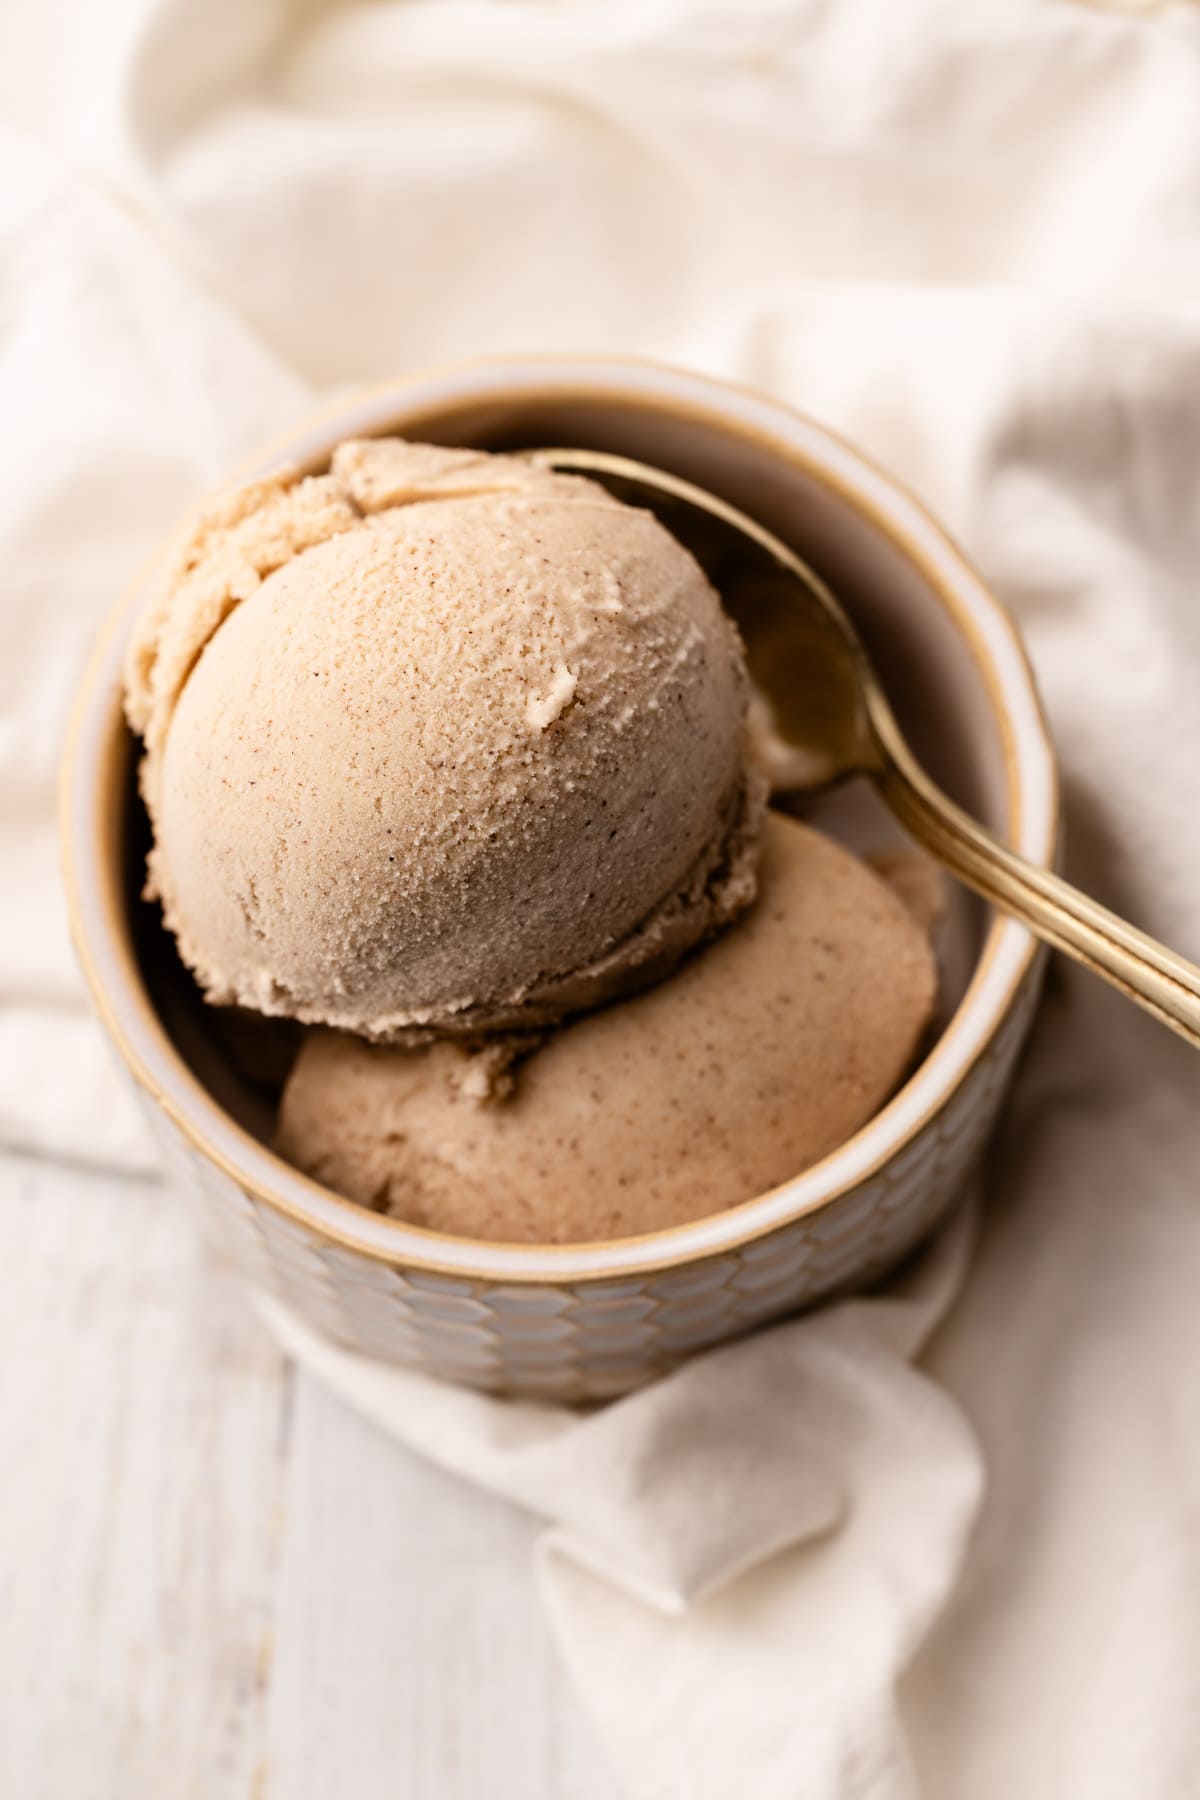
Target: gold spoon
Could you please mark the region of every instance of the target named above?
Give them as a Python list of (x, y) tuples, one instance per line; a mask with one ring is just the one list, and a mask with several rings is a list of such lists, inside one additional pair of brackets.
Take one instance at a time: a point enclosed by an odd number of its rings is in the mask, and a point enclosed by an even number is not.
[(1055, 875), (1021, 858), (950, 800), (925, 773), (904, 740), (877, 674), (854, 627), (825, 583), (788, 547), (761, 525), (717, 497), (673, 475), (617, 455), (556, 447), (524, 453), (541, 466), (596, 478), (623, 500), (649, 508), (694, 552), (745, 633), (754, 679), (771, 704), (778, 730), (797, 756), (797, 789), (815, 791), (856, 775), (868, 775), (902, 826), (956, 877), (1046, 941), (1084, 964), (1194, 1045), (1200, 1047), (1200, 969), (1113, 914)]

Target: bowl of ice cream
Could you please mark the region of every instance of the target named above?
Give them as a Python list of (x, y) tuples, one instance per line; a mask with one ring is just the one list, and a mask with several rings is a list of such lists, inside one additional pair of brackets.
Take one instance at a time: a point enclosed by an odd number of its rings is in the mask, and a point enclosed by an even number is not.
[(1026, 659), (1009, 616), (917, 502), (849, 446), (789, 409), (703, 378), (642, 363), (512, 358), (419, 377), (343, 402), (269, 450), (186, 528), (112, 620), (83, 685), (63, 765), (63, 863), (75, 938), (96, 1003), (174, 1172), (250, 1280), (317, 1330), (362, 1353), (498, 1391), (590, 1400), (626, 1390), (703, 1346), (880, 1277), (918, 1244), (957, 1199), (993, 1124), (1036, 1000), (1041, 959), (1026, 931), (957, 893), (934, 929), (927, 893), (871, 794), (849, 792), (763, 815), (764, 779), (748, 747), (749, 670), (766, 655), (751, 607), (732, 627), (712, 586), (657, 522), (570, 478), (535, 479), (517, 454), (532, 445), (573, 444), (635, 456), (722, 494), (797, 547), (840, 593), (878, 660), (906, 732), (943, 786), (1035, 863), (1052, 862), (1058, 823), (1054, 760)]

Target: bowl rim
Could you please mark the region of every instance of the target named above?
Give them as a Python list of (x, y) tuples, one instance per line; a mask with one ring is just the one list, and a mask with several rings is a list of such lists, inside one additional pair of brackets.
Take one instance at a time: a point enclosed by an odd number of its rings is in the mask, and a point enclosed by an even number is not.
[[(988, 1050), (1034, 968), (1039, 946), (1025, 927), (993, 913), (966, 991), (931, 1050), (889, 1102), (837, 1149), (795, 1177), (717, 1214), (654, 1232), (580, 1244), (518, 1244), (454, 1237), (368, 1211), (292, 1168), (232, 1119), (185, 1064), (153, 1009), (100, 872), (106, 856), (96, 799), (106, 791), (125, 644), (149, 576), (171, 538), (160, 541), (107, 620), (80, 683), (63, 750), (60, 775), (60, 853), (71, 933), (95, 1006), (129, 1073), (190, 1144), (246, 1193), (343, 1254), (413, 1270), (433, 1286), (615, 1284), (728, 1253), (834, 1204), (902, 1153), (940, 1111)], [(930, 512), (901, 483), (836, 433), (792, 407), (737, 384), (651, 360), (627, 357), (521, 354), (460, 361), (362, 389), (316, 409), (250, 457), (215, 492), (290, 463), (315, 467), (343, 437), (419, 433), (423, 421), (505, 398), (608, 401), (653, 414), (703, 421), (729, 439), (754, 442), (870, 519), (940, 601), (976, 663), (1000, 730), (1009, 788), (1008, 839), (1035, 863), (1053, 865), (1059, 833), (1059, 784), (1055, 754), (1029, 658), (1014, 621)]]

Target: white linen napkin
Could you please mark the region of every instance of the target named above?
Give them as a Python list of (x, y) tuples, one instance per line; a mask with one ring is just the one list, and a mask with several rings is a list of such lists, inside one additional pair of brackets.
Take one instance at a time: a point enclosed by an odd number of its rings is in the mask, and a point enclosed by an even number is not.
[[(0, 1142), (141, 1169), (152, 1160), (82, 1001), (53, 875), (52, 768), (66, 703), (98, 620), (162, 530), (198, 491), (327, 388), (462, 354), (510, 347), (641, 350), (754, 382), (842, 429), (918, 488), (1021, 616), (1063, 751), (1072, 875), (1193, 957), (1200, 953), (1195, 782), (1200, 734), (1200, 17), (1185, 3), (1131, 16), (1061, 0), (559, 0), (427, 0), (325, 7), (284, 0), (23, 0), (0, 14)], [(490, 1402), (346, 1360), (273, 1316), (294, 1351), (400, 1438), (547, 1517), (540, 1578), (567, 1657), (635, 1796), (716, 1795), (1165, 1800), (1200, 1792), (1200, 1443), (1191, 1372), (1198, 1346), (1200, 1070), (1193, 1053), (1081, 973), (1059, 970), (988, 1170), (979, 1247), (958, 1303), (965, 1224), (893, 1295), (849, 1304), (714, 1353), (652, 1389), (587, 1418)]]

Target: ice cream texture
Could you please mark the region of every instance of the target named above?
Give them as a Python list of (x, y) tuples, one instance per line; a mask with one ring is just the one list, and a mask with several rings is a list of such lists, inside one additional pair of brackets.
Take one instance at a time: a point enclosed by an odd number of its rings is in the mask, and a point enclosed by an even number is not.
[(764, 796), (747, 751), (747, 677), (739, 637), (695, 560), (647, 512), (620, 504), (597, 485), (512, 458), (389, 440), (344, 442), (323, 475), (284, 474), (243, 487), (207, 511), (181, 542), (151, 596), (126, 664), (127, 717), (145, 742), (140, 779), (153, 830), (147, 885), (207, 997), (389, 1041), (542, 1027), (656, 980), (752, 900)]
[(386, 1049), (331, 1031), (309, 1033), (284, 1092), (275, 1147), (298, 1167), (347, 1197), (425, 1228), (476, 1239), (552, 1243), (617, 1238), (678, 1225), (742, 1202), (794, 1176), (841, 1144), (887, 1101), (912, 1064), (932, 1015), (938, 978), (926, 926), (932, 910), (929, 884), (899, 876), (915, 895), (914, 911), (862, 860), (809, 826), (772, 813), (766, 823), (759, 899), (745, 917), (656, 988), (565, 1025), (522, 1066), (511, 1096), (486, 1106), (470, 1097), (469, 1052), (451, 1041), (423, 1050)]

